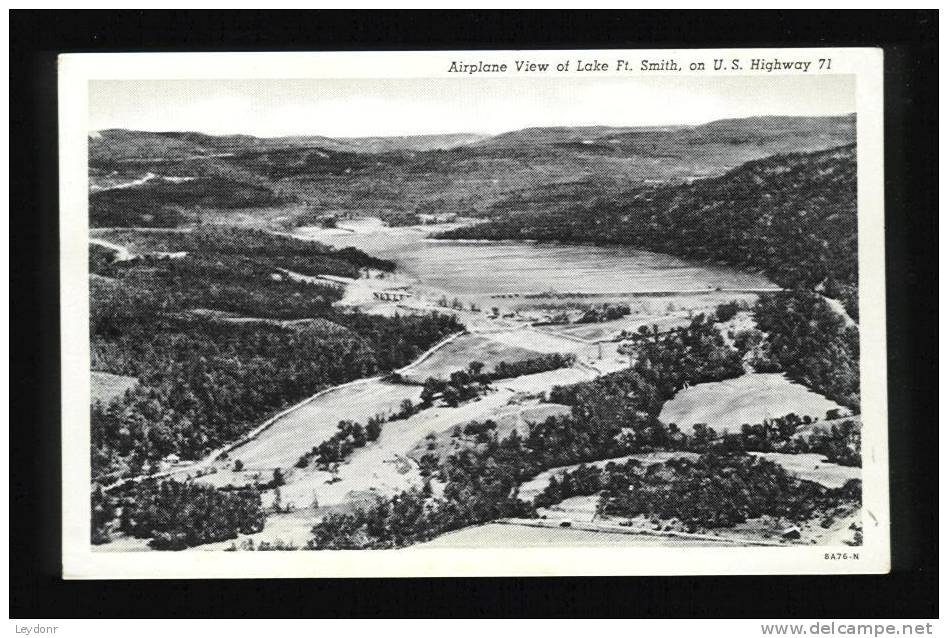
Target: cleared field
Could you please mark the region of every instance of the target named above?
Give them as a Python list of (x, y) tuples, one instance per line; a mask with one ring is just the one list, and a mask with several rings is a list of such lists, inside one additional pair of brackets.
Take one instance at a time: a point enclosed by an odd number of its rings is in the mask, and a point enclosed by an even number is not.
[(802, 417), (806, 415), (822, 419), (830, 409), (838, 409), (843, 413), (849, 413), (846, 409), (801, 385), (792, 382), (779, 373), (752, 373), (731, 380), (696, 385), (683, 390), (664, 405), (658, 418), (665, 423), (676, 423), (682, 430), (689, 431), (694, 424), (705, 423), (719, 432), (737, 432), (744, 423), (753, 424), (792, 413)]
[(813, 482), (834, 489), (842, 487), (849, 480), (862, 478), (862, 468), (843, 466), (827, 462), (825, 458), (818, 454), (755, 453), (750, 453), (774, 462), (782, 466), (789, 472), (796, 475), (801, 479)]
[[(409, 456), (409, 451), (428, 434), (449, 431), (458, 425), (486, 418), (507, 404), (513, 395), (510, 391), (500, 390), (455, 408), (435, 407), (421, 411), (409, 418), (386, 423), (378, 440), (357, 450), (332, 473), (313, 469), (294, 469), (287, 477), (287, 484), (281, 488), (284, 502), (311, 503), (314, 493), (322, 505), (337, 505), (370, 494), (386, 496), (414, 487), (421, 487), (422, 481), (416, 464)], [(308, 448), (297, 444), (293, 461)], [(338, 418), (352, 418), (347, 415)]]
[[(541, 422), (551, 416), (569, 415), (571, 411), (570, 407), (558, 404), (542, 403), (533, 400), (528, 404), (510, 404), (497, 409), (483, 416), (496, 422), (497, 426), (496, 432), (499, 439), (506, 438), (516, 428), (520, 435), (526, 436), (529, 430), (529, 424)], [(455, 438), (452, 429), (436, 432), (433, 442), (427, 438), (419, 439), (407, 455), (416, 461), (429, 452), (443, 459), (454, 451)], [(460, 443), (473, 444), (476, 436), (462, 435)], [(434, 449), (430, 449), (429, 443), (433, 443)], [(514, 395), (511, 395), (511, 401), (515, 401)]]
[[(415, 546), (416, 549), (435, 548), (512, 548), (539, 547), (582, 546), (643, 546), (676, 547), (691, 546), (698, 547), (723, 545), (719, 542), (608, 531), (594, 531), (569, 527), (537, 527), (526, 525), (499, 523), (488, 524), (467, 528), (443, 535), (429, 542)], [(404, 551), (413, 551), (412, 547)]]
[(398, 410), (400, 403), (405, 399), (418, 401), (421, 389), (416, 386), (390, 384), (375, 379), (364, 382), (340, 387), (322, 395), (284, 417), (259, 434), (256, 438), (229, 452), (230, 459), (240, 459), (246, 469), (259, 469), (286, 468), (293, 466), (302, 454), (330, 437), (336, 431), (339, 420), (348, 419), (363, 423), (376, 414), (387, 415)]
[[(299, 456), (334, 432), (339, 419), (365, 420), (385, 405), (396, 408), (406, 390), (415, 392), (410, 398), (417, 399), (420, 389), (416, 386), (402, 386), (375, 381), (364, 394), (354, 387), (350, 392), (326, 395), (285, 418), (260, 435), (259, 439), (239, 448), (230, 454), (231, 459), (242, 459), (247, 470), (277, 467), (289, 468), (286, 485), (281, 488), (283, 500), (297, 505), (310, 503), (315, 494), (322, 505), (335, 505), (371, 495), (387, 496), (422, 484), (416, 463), (408, 455), (430, 433), (438, 435), (475, 420), (484, 420), (517, 408), (510, 405), (511, 400), (516, 401), (519, 393), (536, 389), (549, 389), (554, 383), (590, 379), (590, 373), (571, 368), (513, 379), (514, 387), (500, 387), (484, 396), (456, 407), (438, 406), (423, 410), (409, 418), (386, 423), (378, 440), (357, 450), (333, 472), (292, 468)], [(316, 421), (323, 414), (319, 428), (312, 428), (306, 413), (312, 408)]]
[(652, 327), (657, 326), (660, 331), (664, 332), (679, 327), (686, 326), (692, 321), (687, 313), (679, 312), (668, 315), (648, 316), (630, 316), (616, 320), (597, 323), (550, 326), (551, 330), (561, 334), (574, 337), (588, 341), (601, 341), (614, 339), (624, 330), (630, 332), (636, 331), (642, 326)]
[(578, 355), (591, 354), (595, 348), (591, 346), (546, 330), (545, 328), (523, 328), (521, 329), (490, 333), (490, 338), (495, 341), (513, 346), (524, 345), (535, 351), (545, 353), (573, 353)]
[(138, 382), (138, 378), (113, 374), (102, 372), (90, 371), (91, 391), (91, 400), (93, 403), (97, 401), (104, 403), (108, 403), (113, 400), (120, 397), (128, 390), (134, 387)]
[(499, 363), (503, 361), (510, 363), (535, 358), (540, 351), (501, 342), (490, 337), (477, 334), (468, 334), (460, 337), (448, 343), (417, 364), (409, 368), (402, 376), (408, 380), (421, 383), (429, 377), (446, 378), (453, 372), (467, 368), (472, 361), (479, 361), (485, 364), (485, 370), (491, 370)]

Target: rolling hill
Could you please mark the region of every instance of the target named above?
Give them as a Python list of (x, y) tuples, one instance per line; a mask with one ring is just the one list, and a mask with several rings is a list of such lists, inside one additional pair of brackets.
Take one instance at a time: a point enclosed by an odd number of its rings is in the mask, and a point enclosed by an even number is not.
[[(293, 205), (308, 214), (359, 215), (409, 214), (418, 211), (484, 216), (507, 211), (544, 210), (552, 205), (620, 193), (631, 188), (719, 175), (745, 162), (780, 153), (820, 150), (854, 142), (855, 122), (853, 115), (821, 118), (767, 117), (720, 121), (693, 127), (566, 127), (530, 128), (488, 137), (470, 133), (366, 138), (214, 136), (190, 132), (147, 132), (110, 129), (90, 136), (91, 221), (93, 225), (155, 225), (194, 221), (196, 205), (226, 219), (229, 211)], [(123, 187), (121, 210), (117, 211), (108, 192)], [(288, 213), (285, 223), (292, 225), (300, 212)], [(189, 188), (196, 192), (192, 198), (185, 195)]]

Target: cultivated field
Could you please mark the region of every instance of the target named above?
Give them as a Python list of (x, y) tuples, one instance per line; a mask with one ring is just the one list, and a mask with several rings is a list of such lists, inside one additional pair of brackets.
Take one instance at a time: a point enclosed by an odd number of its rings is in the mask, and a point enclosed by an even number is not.
[(371, 417), (377, 414), (387, 415), (398, 410), (402, 401), (406, 399), (417, 401), (420, 395), (421, 387), (386, 383), (376, 379), (339, 387), (323, 394), (277, 421), (254, 439), (229, 452), (230, 459), (241, 461), (247, 469), (267, 469), (292, 467), (303, 453), (326, 440), (336, 431), (339, 421), (345, 419), (353, 420), (364, 424)]
[(467, 368), (472, 361), (478, 361), (485, 364), (485, 371), (490, 371), (499, 363), (503, 361), (510, 363), (534, 358), (538, 356), (538, 351), (499, 341), (491, 337), (477, 334), (463, 335), (438, 349), (422, 361), (412, 366), (402, 374), (405, 379), (420, 383), (430, 377), (446, 378), (453, 372)]
[(804, 480), (816, 483), (828, 488), (838, 489), (851, 479), (862, 479), (862, 467), (855, 467), (843, 466), (827, 462), (823, 455), (807, 453), (799, 454), (769, 453), (750, 452), (753, 454), (774, 462), (782, 466), (789, 472)]
[(713, 427), (717, 433), (739, 431), (742, 424), (755, 424), (767, 419), (785, 416), (789, 413), (823, 419), (829, 409), (837, 409), (848, 412), (845, 408), (801, 385), (792, 382), (779, 373), (754, 373), (725, 381), (695, 385), (680, 392), (663, 406), (659, 419), (665, 423), (676, 423), (683, 431), (689, 431), (694, 424), (703, 423)]
[(588, 341), (610, 341), (616, 338), (622, 331), (631, 332), (637, 331), (642, 325), (652, 329), (654, 325), (662, 332), (687, 325), (692, 321), (687, 312), (678, 311), (667, 315), (637, 316), (628, 316), (621, 319), (596, 323), (576, 324), (549, 326), (551, 330), (563, 335), (570, 336)]
[[(519, 404), (517, 394), (512, 394), (509, 399), (510, 403), (491, 412), (488, 417), (497, 424), (495, 432), (499, 439), (505, 439), (515, 428), (522, 437), (528, 434), (530, 425), (544, 421), (550, 416), (570, 415), (571, 409), (567, 406), (549, 403), (541, 403), (535, 398)], [(464, 434), (462, 425), (461, 437), (456, 438), (452, 429), (436, 432), (433, 440), (428, 437), (418, 440), (407, 456), (418, 462), (427, 452), (433, 454), (442, 460), (455, 451), (455, 443), (474, 444), (476, 436)]]
[(91, 387), (91, 402), (97, 402), (108, 403), (113, 400), (122, 396), (125, 392), (133, 387), (139, 382), (135, 377), (124, 376), (101, 372), (93, 371), (90, 373)]

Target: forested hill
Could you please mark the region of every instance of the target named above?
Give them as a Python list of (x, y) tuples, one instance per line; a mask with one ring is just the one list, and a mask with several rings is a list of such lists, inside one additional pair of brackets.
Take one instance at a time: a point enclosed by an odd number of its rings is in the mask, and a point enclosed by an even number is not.
[[(285, 276), (288, 271), (313, 276), (325, 274), (358, 277), (363, 268), (386, 270), (395, 266), (351, 248), (335, 250), (317, 243), (245, 228), (202, 227), (189, 232), (110, 231), (98, 234), (108, 245), (90, 245), (90, 342), (92, 370), (134, 378), (136, 383), (119, 398), (91, 406), (92, 476), (105, 484), (120, 477), (152, 472), (166, 455), (173, 453), (186, 460), (197, 459), (234, 440), (271, 415), (323, 389), (404, 366), (447, 335), (463, 329), (453, 316), (434, 314), (389, 317), (349, 311), (332, 306), (343, 294), (334, 284)], [(137, 257), (122, 259), (108, 244), (127, 246)]]
[(857, 253), (856, 175), (855, 146), (849, 145), (818, 152), (783, 154), (749, 162), (718, 177), (693, 181), (688, 184), (632, 189), (611, 197), (561, 204), (542, 212), (498, 213), (489, 221), (441, 234), (442, 239), (526, 239), (605, 244), (624, 244), (698, 260), (722, 263), (749, 270), (762, 271), (782, 287), (818, 289), (842, 301), (851, 315), (856, 317)]
[(488, 137), (465, 133), (403, 137), (365, 138), (214, 136), (190, 132), (100, 131), (89, 139), (90, 224), (101, 227), (175, 226), (196, 223), (229, 223), (240, 216), (283, 228), (312, 223), (314, 215), (357, 216), (368, 214), (395, 217), (426, 213), (488, 216), (497, 211), (546, 210), (549, 206), (618, 195), (632, 188), (718, 176), (744, 163), (780, 153), (818, 151), (855, 141), (855, 117), (845, 115), (828, 117), (760, 117), (717, 121), (699, 126), (638, 127), (581, 126), (530, 128)]

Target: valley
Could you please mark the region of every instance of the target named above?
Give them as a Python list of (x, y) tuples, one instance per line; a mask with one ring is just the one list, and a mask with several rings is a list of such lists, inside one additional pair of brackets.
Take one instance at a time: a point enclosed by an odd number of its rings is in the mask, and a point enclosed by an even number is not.
[[(143, 517), (131, 501), (162, 498), (157, 486), (169, 480), (258, 501), (265, 523), (218, 540), (180, 535), (167, 542), (179, 549), (212, 550), (497, 545), (510, 533), (522, 547), (567, 544), (776, 544), (822, 542), (831, 527), (836, 542), (850, 542), (859, 520), (853, 505), (853, 426), (835, 422), (859, 411), (851, 379), (806, 373), (784, 363), (793, 353), (777, 318), (781, 300), (817, 294), (814, 304), (786, 305), (790, 312), (812, 312), (828, 326), (822, 339), (849, 339), (859, 325), (845, 313), (852, 298), (841, 266), (801, 291), (801, 280), (756, 260), (672, 246), (652, 218), (586, 215), (588, 233), (564, 232), (565, 199), (592, 190), (636, 207), (651, 179), (670, 184), (676, 195), (655, 191), (671, 209), (719, 188), (714, 179), (743, 162), (776, 152), (828, 149), (851, 135), (845, 117), (820, 122), (784, 122), (786, 137), (761, 138), (759, 122), (746, 122), (745, 138), (715, 137), (736, 123), (663, 130), (529, 130), (490, 138), (468, 135), (436, 139), (353, 141), (225, 139), (105, 132), (92, 144), (93, 202), (93, 356), (102, 404), (93, 408), (95, 481), (107, 490), (101, 550), (148, 549), (148, 540), (122, 517)], [(719, 519), (702, 513), (689, 520), (589, 491), (540, 506), (537, 496), (588, 461), (607, 474), (606, 461), (632, 463), (621, 478), (657, 491), (651, 472), (667, 473), (671, 481), (722, 471), (714, 459), (723, 450), (737, 455), (748, 482), (766, 474), (793, 495), (783, 511), (750, 504), (719, 533)], [(565, 188), (558, 171), (587, 180), (586, 164), (596, 163), (596, 184)], [(617, 242), (590, 232), (607, 227), (636, 240)], [(810, 463), (846, 478), (828, 485)], [(414, 513), (393, 524), (389, 519), (402, 504)], [(837, 344), (830, 341), (815, 357), (836, 356)], [(818, 515), (831, 522), (825, 527), (804, 524)], [(795, 522), (804, 535), (781, 536)], [(751, 319), (765, 302), (764, 325)], [(560, 198), (540, 214), (545, 196)], [(109, 143), (117, 135), (129, 142), (120, 148)], [(810, 428), (801, 444), (792, 434)]]

